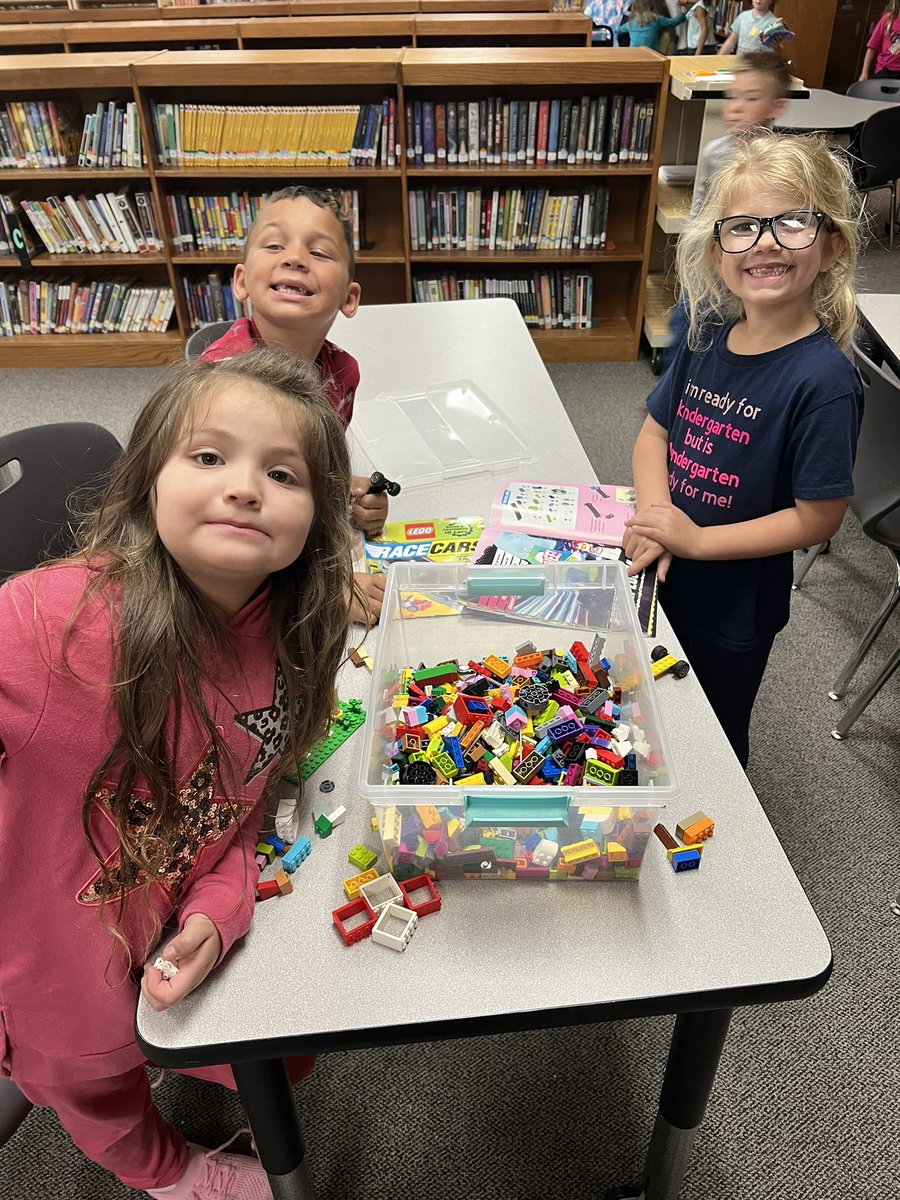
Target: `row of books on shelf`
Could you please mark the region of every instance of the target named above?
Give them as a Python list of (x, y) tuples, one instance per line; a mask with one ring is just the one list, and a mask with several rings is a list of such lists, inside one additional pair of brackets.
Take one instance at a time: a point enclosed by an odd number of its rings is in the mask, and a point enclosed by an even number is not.
[(13, 253), (13, 234), (9, 220), (9, 214), (24, 213), (28, 222), (20, 224), (29, 253), (34, 249), (37, 239), (50, 254), (157, 253), (163, 248), (151, 193), (122, 188), (114, 192), (57, 196), (53, 195), (43, 199), (22, 199), (10, 194), (0, 195), (0, 253)]
[(427, 302), (492, 298), (510, 298), (517, 305), (528, 327), (534, 329), (561, 329), (588, 330), (598, 323), (592, 317), (593, 279), (590, 274), (561, 269), (545, 269), (521, 277), (499, 278), (480, 276), (461, 276), (453, 272), (445, 272), (438, 276), (418, 276), (413, 279), (413, 297), (416, 302)]
[(225, 167), (246, 166), (390, 167), (397, 166), (397, 135), (396, 100), (391, 97), (380, 102), (351, 105), (295, 105), (251, 106), (150, 102), (159, 163), (164, 167), (219, 166)]
[(707, 5), (713, 17), (714, 28), (729, 30), (734, 20), (745, 8), (744, 0), (714, 0), (714, 3)]
[(174, 293), (169, 286), (147, 286), (131, 278), (78, 281), (29, 275), (18, 278), (0, 276), (0, 336), (22, 334), (161, 333), (166, 330), (174, 310)]
[(203, 324), (217, 321), (234, 320), (250, 315), (248, 306), (237, 299), (234, 294), (230, 278), (225, 279), (220, 271), (212, 271), (203, 279), (194, 279), (182, 278), (181, 283), (192, 330)]
[(99, 102), (94, 111), (81, 116), (71, 101), (49, 100), (10, 101), (0, 108), (0, 168), (51, 169), (71, 166), (140, 169), (145, 163), (141, 140), (137, 106), (135, 102)]
[[(165, 198), (170, 235), (176, 251), (186, 252), (192, 250), (217, 251), (241, 250), (254, 220), (271, 192), (251, 193), (246, 191), (215, 195), (196, 195), (184, 193), (170, 193)], [(363, 241), (362, 197), (359, 189), (334, 189), (339, 194), (344, 215), (352, 225), (354, 250), (358, 252)]]
[(445, 101), (417, 100), (405, 102), (407, 165), (424, 166), (451, 166), (490, 165), (563, 167), (596, 163), (649, 162), (655, 102), (630, 95), (616, 94), (589, 97), (519, 100), (497, 96), (475, 100)]
[(412, 252), (460, 250), (469, 251), (570, 251), (600, 249), (607, 247), (607, 223), (610, 189), (599, 184), (575, 191), (557, 192), (545, 187), (494, 189), (413, 189), (408, 193), (410, 244)]

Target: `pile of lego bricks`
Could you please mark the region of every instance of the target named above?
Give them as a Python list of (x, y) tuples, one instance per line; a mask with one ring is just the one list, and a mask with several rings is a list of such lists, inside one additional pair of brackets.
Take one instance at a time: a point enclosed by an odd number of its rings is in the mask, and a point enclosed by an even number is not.
[[(638, 764), (650, 776), (657, 765), (657, 755), (645, 739), (638, 702), (626, 698), (637, 684), (633, 678), (614, 683), (612, 663), (602, 655), (602, 642), (598, 635), (589, 653), (578, 640), (567, 650), (537, 650), (531, 642), (518, 646), (512, 657), (491, 654), (462, 668), (456, 661), (402, 671), (392, 711), (397, 715), (383, 782), (412, 787), (453, 784), (467, 787), (589, 785), (620, 789), (639, 785)], [(626, 792), (618, 803), (609, 793), (596, 805), (567, 805), (563, 815), (539, 824), (511, 820), (492, 826), (470, 824), (463, 796), (440, 806), (402, 802), (380, 809), (379, 832), (394, 875), (427, 870), (439, 878), (447, 876), (602, 880), (636, 878), (653, 825), (654, 809), (628, 805)]]

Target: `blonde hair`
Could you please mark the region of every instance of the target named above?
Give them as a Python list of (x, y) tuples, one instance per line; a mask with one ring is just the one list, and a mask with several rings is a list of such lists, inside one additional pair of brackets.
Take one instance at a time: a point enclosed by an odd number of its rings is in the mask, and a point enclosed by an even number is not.
[[(216, 364), (196, 361), (173, 368), (139, 414), (99, 507), (81, 523), (77, 552), (90, 568), (90, 581), (65, 630), (63, 652), (81, 609), (97, 597), (109, 610), (113, 661), (110, 708), (116, 719), (116, 739), (93, 773), (82, 799), (82, 827), (99, 869), (100, 919), (131, 959), (124, 932), (126, 907), (137, 897), (141, 933), (150, 949), (160, 930), (148, 895), (154, 879), (173, 860), (184, 817), (176, 780), (179, 723), (195, 718), (208, 737), (220, 796), (232, 796), (238, 769), (203, 699), (204, 682), (217, 689), (217, 667), (233, 659), (224, 624), (203, 595), (190, 583), (159, 538), (155, 519), (155, 487), (159, 473), (210, 397), (226, 384), (256, 385), (267, 390), (294, 424), (309, 470), (316, 512), (303, 551), (292, 564), (270, 575), (270, 623), (289, 721), (283, 763), (298, 765), (328, 729), (335, 676), (346, 648), (352, 580), (351, 546), (346, 514), (350, 483), (349, 455), (341, 423), (325, 398), (317, 367), (280, 351), (264, 348)], [(103, 800), (115, 825), (120, 854), (110, 859), (96, 840), (93, 810)], [(146, 820), (138, 829), (130, 825), (131, 792), (139, 779), (147, 786)], [(239, 824), (240, 808), (231, 804), (230, 823)], [(106, 919), (105, 907), (116, 903), (115, 920)]]
[(861, 242), (859, 223), (860, 201), (846, 157), (833, 152), (822, 138), (785, 136), (761, 129), (735, 138), (732, 156), (715, 174), (699, 210), (680, 237), (676, 254), (676, 269), (683, 294), (687, 297), (690, 319), (688, 339), (691, 349), (704, 349), (710, 344), (710, 328), (744, 317), (742, 302), (726, 288), (718, 268), (721, 253), (713, 237), (714, 222), (731, 214), (732, 199), (739, 189), (750, 187), (788, 195), (799, 208), (825, 212), (826, 216), (819, 238), (838, 232), (845, 242), (828, 270), (818, 273), (810, 297), (813, 310), (840, 346), (847, 344), (857, 324), (854, 278)]
[(634, 19), (638, 25), (643, 26), (650, 24), (657, 20), (658, 15), (653, 8), (650, 0), (633, 0), (629, 15), (630, 19)]

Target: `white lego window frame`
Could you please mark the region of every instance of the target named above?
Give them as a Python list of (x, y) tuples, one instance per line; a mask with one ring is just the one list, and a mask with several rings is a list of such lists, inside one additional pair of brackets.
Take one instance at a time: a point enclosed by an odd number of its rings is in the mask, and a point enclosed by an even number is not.
[[(417, 914), (403, 906), (393, 903), (389, 903), (382, 907), (371, 934), (372, 940), (400, 952), (404, 951), (417, 927), (419, 919)], [(398, 932), (390, 932), (388, 926), (396, 922), (402, 923), (402, 929)]]

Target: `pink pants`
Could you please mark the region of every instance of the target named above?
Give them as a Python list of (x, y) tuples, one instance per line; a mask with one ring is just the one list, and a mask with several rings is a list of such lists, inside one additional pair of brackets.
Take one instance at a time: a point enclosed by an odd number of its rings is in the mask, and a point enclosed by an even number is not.
[[(187, 1167), (188, 1152), (183, 1136), (163, 1119), (155, 1105), (145, 1068), (138, 1067), (120, 1076), (58, 1087), (33, 1084), (16, 1078), (19, 1088), (34, 1105), (53, 1108), (73, 1141), (86, 1156), (111, 1172), (126, 1186), (139, 1190), (163, 1188), (178, 1182)], [(219, 1083), (233, 1091), (236, 1087), (231, 1066), (226, 1065), (182, 1070), (177, 1073)], [(285, 1060), (291, 1081), (298, 1082), (313, 1068), (315, 1057), (303, 1057)]]

